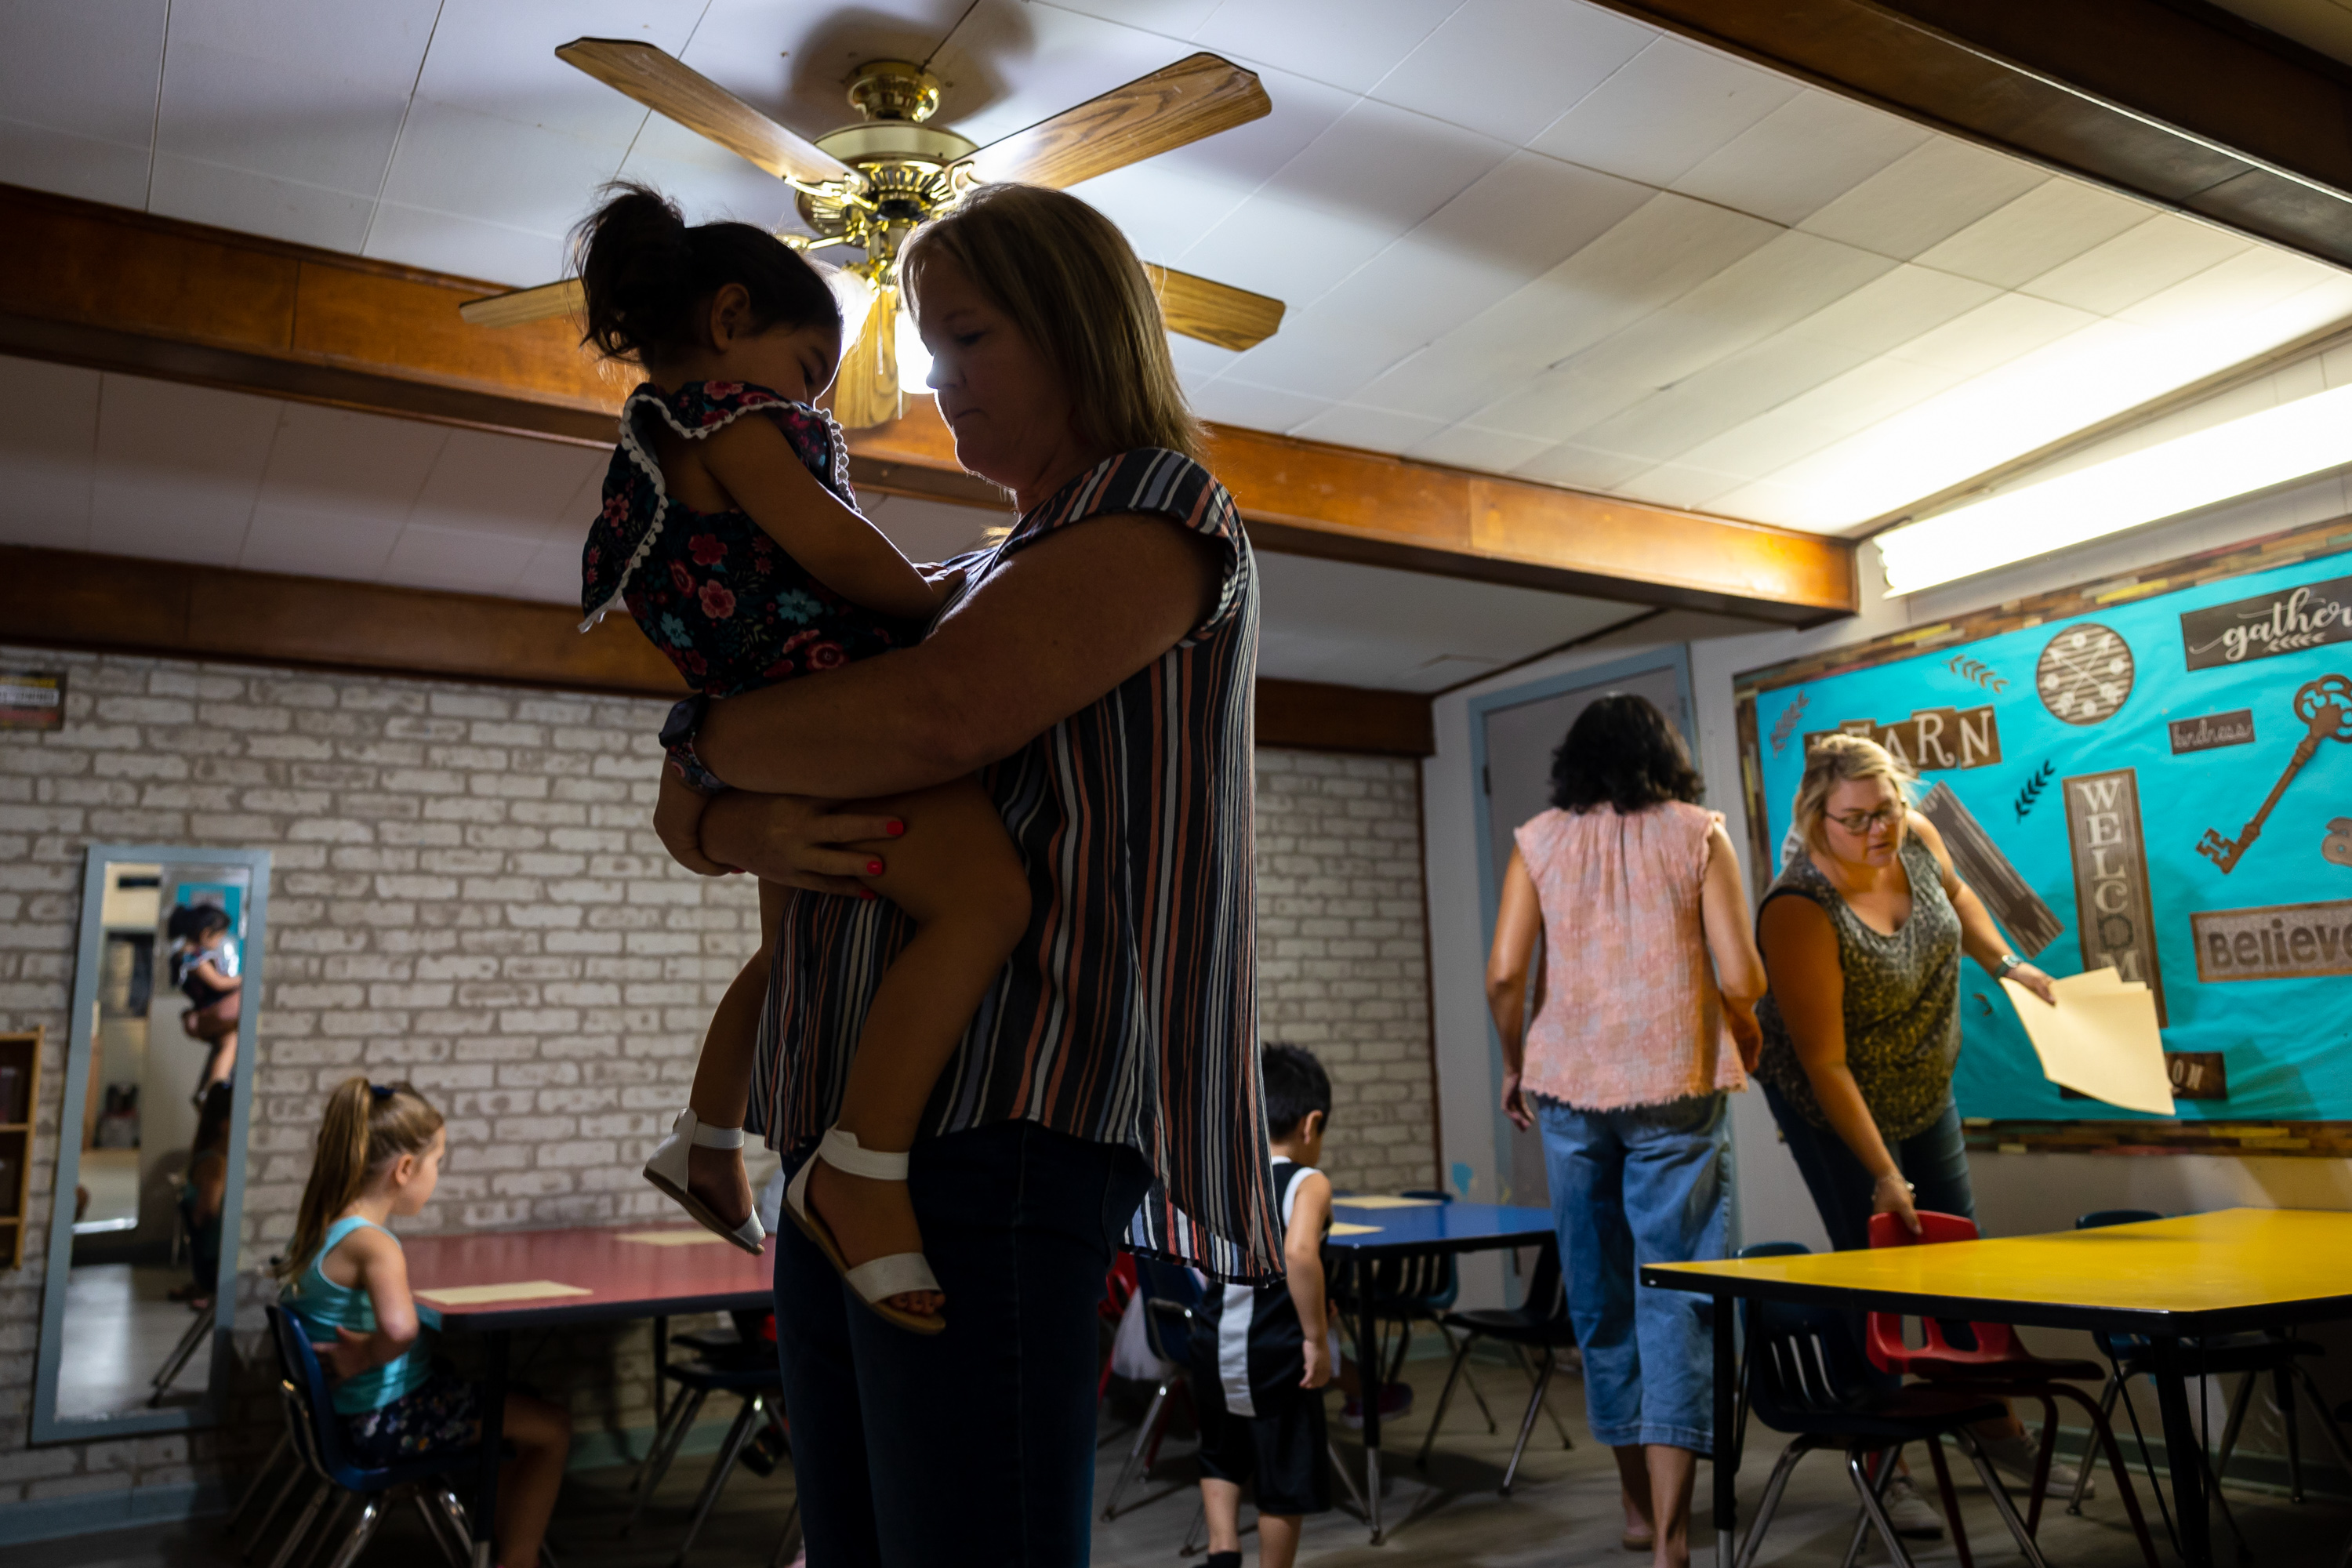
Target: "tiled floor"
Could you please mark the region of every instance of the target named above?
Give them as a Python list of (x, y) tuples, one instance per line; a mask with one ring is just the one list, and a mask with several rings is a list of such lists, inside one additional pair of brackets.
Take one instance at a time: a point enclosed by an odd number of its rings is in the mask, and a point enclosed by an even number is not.
[[(1381, 1548), (1368, 1545), (1362, 1525), (1344, 1512), (1317, 1520), (1307, 1531), (1301, 1562), (1328, 1568), (1403, 1562), (1499, 1568), (1628, 1568), (1638, 1560), (1619, 1549), (1613, 1466), (1583, 1433), (1580, 1387), (1570, 1380), (1556, 1389), (1557, 1406), (1578, 1447), (1564, 1452), (1548, 1423), (1539, 1425), (1512, 1498), (1495, 1495), (1527, 1389), (1515, 1368), (1490, 1364), (1479, 1373), (1502, 1429), (1491, 1436), (1466, 1400), (1451, 1412), (1425, 1479), (1410, 1465), (1443, 1364), (1421, 1362), (1407, 1368), (1425, 1403), (1399, 1425), (1387, 1504), (1391, 1521), (1405, 1519)], [(709, 1461), (686, 1458), (661, 1489), (632, 1539), (616, 1535), (628, 1506), (626, 1470), (575, 1474), (553, 1536), (564, 1568), (661, 1568), (671, 1561)], [(1185, 1442), (1172, 1439), (1149, 1486), (1137, 1488), (1115, 1521), (1096, 1527), (1094, 1562), (1100, 1568), (1181, 1568), (1178, 1550), (1197, 1507)], [(214, 1524), (129, 1531), (8, 1550), (8, 1568), (179, 1568), (235, 1563)], [(1803, 1463), (1759, 1561), (1832, 1568), (1841, 1562), (1855, 1510), (1834, 1458), (1822, 1455)], [(2318, 1501), (2294, 1508), (2277, 1497), (2233, 1490), (2232, 1508), (2264, 1568), (2327, 1568), (2352, 1526), (2352, 1510)], [(759, 1568), (772, 1562), (791, 1495), (790, 1479), (738, 1474), (696, 1548), (693, 1560), (708, 1568)], [(2052, 1568), (2130, 1568), (2140, 1561), (2110, 1486), (2076, 1519), (2059, 1511), (2044, 1524), (2042, 1542)], [(2019, 1561), (1981, 1489), (1965, 1479), (1961, 1497), (1978, 1561), (1990, 1565)], [(436, 1563), (413, 1518), (389, 1525), (366, 1561), (417, 1568)], [(1752, 1511), (1780, 1440), (1761, 1429), (1753, 1434), (1740, 1487), (1744, 1510)], [(1129, 1445), (1126, 1432), (1106, 1427), (1097, 1499), (1106, 1495)], [(1922, 1564), (1956, 1562), (1949, 1542), (1918, 1546)], [(1712, 1567), (1711, 1531), (1700, 1528), (1700, 1563)], [(1359, 1450), (1343, 1441), (1342, 1456), (1360, 1463)], [(1874, 1542), (1862, 1561), (1886, 1561)]]

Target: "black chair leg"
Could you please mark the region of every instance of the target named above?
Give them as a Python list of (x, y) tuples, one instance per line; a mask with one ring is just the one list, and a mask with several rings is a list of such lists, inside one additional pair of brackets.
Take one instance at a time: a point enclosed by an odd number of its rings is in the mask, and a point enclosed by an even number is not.
[(666, 1438), (657, 1435), (655, 1448), (648, 1454), (646, 1463), (651, 1467), (637, 1488), (635, 1500), (618, 1535), (625, 1538), (634, 1531), (647, 1500), (665, 1478), (708, 1398), (708, 1389), (682, 1390), (672, 1409), (672, 1423)]
[(1963, 1426), (1956, 1429), (1954, 1434), (1970, 1458), (1990, 1493), (1997, 1511), (2019, 1545), (2031, 1568), (2048, 1568), (2032, 1534), (2028, 1531), (1986, 1453), (1973, 1432)]
[(1820, 1440), (1801, 1436), (1789, 1445), (1772, 1469), (1755, 1517), (1733, 1557), (1733, 1568), (1752, 1568), (1760, 1542), (1781, 1501), (1791, 1472), (1805, 1454), (1821, 1446)]
[[(1564, 1449), (1573, 1450), (1573, 1442), (1556, 1411), (1546, 1403), (1543, 1406), (1544, 1411), (1560, 1439)], [(1517, 1347), (1523, 1369), (1533, 1382), (1536, 1376), (1535, 1369), (1529, 1362), (1524, 1347)], [(1546, 1350), (1547, 1364), (1545, 1375), (1547, 1380), (1557, 1365), (1558, 1351)]]
[(676, 1557), (672, 1561), (672, 1568), (682, 1568), (695, 1541), (725, 1487), (753, 1429), (764, 1412), (764, 1397), (754, 1394), (745, 1398), (709, 1473)]
[(1172, 1383), (1165, 1381), (1159, 1384), (1138, 1428), (1133, 1445), (1106, 1503), (1100, 1518), (1107, 1522), (1115, 1518), (1118, 1501), (1140, 1464), (1146, 1448), (1165, 1414)]
[(331, 1498), (336, 1499), (340, 1512), (340, 1501), (335, 1489), (330, 1483), (320, 1480), (305, 1507), (298, 1515), (270, 1563), (270, 1568), (289, 1568), (298, 1548), (309, 1535), (320, 1514)]
[(2288, 1461), (2290, 1486), (2290, 1501), (2298, 1505), (2305, 1500), (2301, 1477), (2300, 1437), (2293, 1380), (2286, 1366), (2273, 1368), (2273, 1397), (2283, 1425)]
[(1500, 1495), (1508, 1497), (1543, 1400), (1556, 1361), (1554, 1352), (1547, 1351), (1499, 1491)]
[[(1880, 1500), (1879, 1486), (1867, 1472), (1864, 1459), (1871, 1450), (1865, 1445), (1856, 1444), (1848, 1449), (1846, 1458), (1848, 1475), (1860, 1499), (1864, 1511), (1881, 1537), (1897, 1568), (1916, 1568), (1916, 1564), (1895, 1531)], [(1885, 1470), (1892, 1472), (1893, 1463), (1890, 1456)], [(2035, 1568), (2043, 1568), (2036, 1558)]]
[[(1465, 1371), (1466, 1386), (1486, 1422), (1489, 1435), (1495, 1435), (1498, 1430), (1496, 1419), (1475, 1382), (1475, 1375)], [(1464, 1342), (1456, 1342), (1451, 1331), (1440, 1321), (1438, 1324), (1439, 1331), (1446, 1342), (1450, 1352), (1458, 1352), (1468, 1340), (1476, 1336), (1465, 1335)]]
[(1443, 1387), (1416, 1459), (1416, 1468), (1425, 1470), (1434, 1438), (1442, 1423), (1456, 1384), (1463, 1375), (1475, 1336), (1466, 1336), (1455, 1351), (1447, 1378)]

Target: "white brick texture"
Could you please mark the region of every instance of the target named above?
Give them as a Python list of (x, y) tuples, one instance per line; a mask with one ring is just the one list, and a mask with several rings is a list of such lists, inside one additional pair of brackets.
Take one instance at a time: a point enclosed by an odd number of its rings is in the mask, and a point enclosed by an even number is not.
[[(25, 1449), (58, 1133), (82, 860), (95, 841), (270, 848), (274, 863), (242, 1247), (250, 1270), (289, 1237), (324, 1089), (352, 1072), (414, 1080), (448, 1116), (452, 1153), (436, 1203), (406, 1227), (414, 1231), (668, 1220), (676, 1215), (635, 1173), (667, 1114), (683, 1102), (700, 1026), (757, 939), (756, 891), (746, 879), (700, 880), (671, 865), (650, 831), (659, 701), (0, 647), (5, 663), (68, 669), (68, 725), (56, 733), (0, 733), (0, 1027), (47, 1026), (26, 1267), (0, 1277), (0, 1501), (219, 1479), (272, 1437), (275, 1415), (255, 1378), (220, 1432)], [(1337, 1106), (1328, 1163), (1343, 1186), (1425, 1185), (1435, 1168), (1415, 766), (1401, 762), (1266, 750), (1257, 759), (1264, 1037), (1309, 1047), (1331, 1070)], [(568, 1338), (532, 1357), (531, 1381), (571, 1396), (583, 1435), (651, 1425), (648, 1336), (629, 1325)]]

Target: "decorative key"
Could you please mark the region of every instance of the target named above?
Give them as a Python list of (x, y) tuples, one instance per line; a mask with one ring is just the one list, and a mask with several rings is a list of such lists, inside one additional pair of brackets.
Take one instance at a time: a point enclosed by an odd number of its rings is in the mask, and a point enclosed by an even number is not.
[(2294, 713), (2308, 725), (2308, 732), (2298, 744), (2287, 766), (2255, 815), (2234, 840), (2223, 839), (2215, 829), (2207, 829), (2197, 847), (2199, 852), (2212, 859), (2221, 872), (2228, 874), (2258, 837), (2264, 822), (2296, 773), (2310, 761), (2323, 740), (2352, 742), (2352, 679), (2334, 673), (2306, 683), (2295, 693)]

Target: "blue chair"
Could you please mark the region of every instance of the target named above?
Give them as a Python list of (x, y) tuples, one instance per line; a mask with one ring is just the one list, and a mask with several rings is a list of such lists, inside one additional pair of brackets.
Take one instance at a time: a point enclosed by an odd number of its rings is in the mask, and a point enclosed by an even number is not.
[(1132, 1447), (1100, 1515), (1106, 1522), (1114, 1519), (1120, 1497), (1139, 1470), (1147, 1475), (1156, 1459), (1171, 1395), (1181, 1394), (1190, 1403), (1189, 1374), (1192, 1336), (1202, 1292), (1189, 1268), (1136, 1255), (1138, 1290), (1143, 1300), (1145, 1335), (1148, 1347), (1164, 1369), (1139, 1426)]
[[(1391, 1347), (1384, 1331), (1377, 1358), (1381, 1363), (1377, 1377), (1370, 1368), (1359, 1370), (1365, 1386), (1394, 1384), (1401, 1373), (1416, 1322), (1435, 1326), (1452, 1353), (1457, 1356), (1462, 1349), (1445, 1318), (1459, 1295), (1457, 1259), (1451, 1254), (1375, 1260), (1370, 1264), (1369, 1289), (1375, 1321), (1398, 1328)], [(1444, 1191), (1407, 1189), (1397, 1194), (1404, 1198), (1451, 1205), (1454, 1196)], [(1359, 1310), (1352, 1284), (1333, 1293), (1347, 1319), (1352, 1322)], [(1496, 1430), (1496, 1419), (1474, 1380), (1467, 1384), (1491, 1434)]]
[[(1940, 1439), (1951, 1436), (1971, 1458), (2001, 1518), (2032, 1568), (2047, 1566), (1969, 1426), (2007, 1414), (2005, 1404), (1966, 1392), (1918, 1384), (1889, 1390), (1874, 1376), (1847, 1310), (1753, 1300), (1744, 1302), (1747, 1348), (1742, 1379), (1750, 1410), (1766, 1426), (1794, 1437), (1772, 1470), (1757, 1516), (1733, 1560), (1735, 1568), (1751, 1568), (1797, 1461), (1816, 1449), (1841, 1446), (1864, 1513), (1844, 1561), (1854, 1562), (1864, 1529), (1875, 1528), (1897, 1568), (1913, 1568), (1913, 1560), (1883, 1508), (1882, 1494), (1896, 1471), (1895, 1458), (1909, 1442), (1927, 1445), (1962, 1563), (1969, 1562)], [(1743, 1248), (1740, 1258), (1800, 1255), (1808, 1249), (1791, 1244), (1766, 1244), (1773, 1249)]]
[(323, 1510), (329, 1514), (321, 1542), (331, 1538), (348, 1499), (362, 1499), (362, 1509), (329, 1568), (352, 1568), (380, 1526), (387, 1506), (404, 1500), (413, 1502), (430, 1534), (457, 1568), (469, 1568), (473, 1543), (463, 1510), (448, 1482), (453, 1475), (474, 1473), (478, 1451), (471, 1447), (387, 1467), (365, 1468), (350, 1452), (312, 1340), (316, 1331), (293, 1310), (281, 1305), (268, 1308), (270, 1334), (280, 1368), (280, 1392), (295, 1451), (302, 1466), (320, 1483), (282, 1544), (271, 1568), (285, 1568)]
[[(1516, 1309), (1481, 1310), (1446, 1313), (1437, 1321), (1451, 1343), (1456, 1330), (1462, 1334), (1416, 1463), (1425, 1469), (1430, 1450), (1458, 1379), (1467, 1382), (1467, 1359), (1479, 1338), (1489, 1338), (1513, 1346), (1533, 1382), (1532, 1394), (1498, 1493), (1508, 1497), (1539, 1410), (1547, 1410), (1544, 1400), (1561, 1352), (1577, 1346), (1577, 1336), (1570, 1314), (1557, 1246), (1548, 1243), (1538, 1248), (1537, 1264), (1522, 1304)], [(1552, 1420), (1566, 1449), (1574, 1445), (1554, 1412)], [(1526, 1357), (1530, 1350), (1540, 1352), (1540, 1365), (1528, 1367)]]

